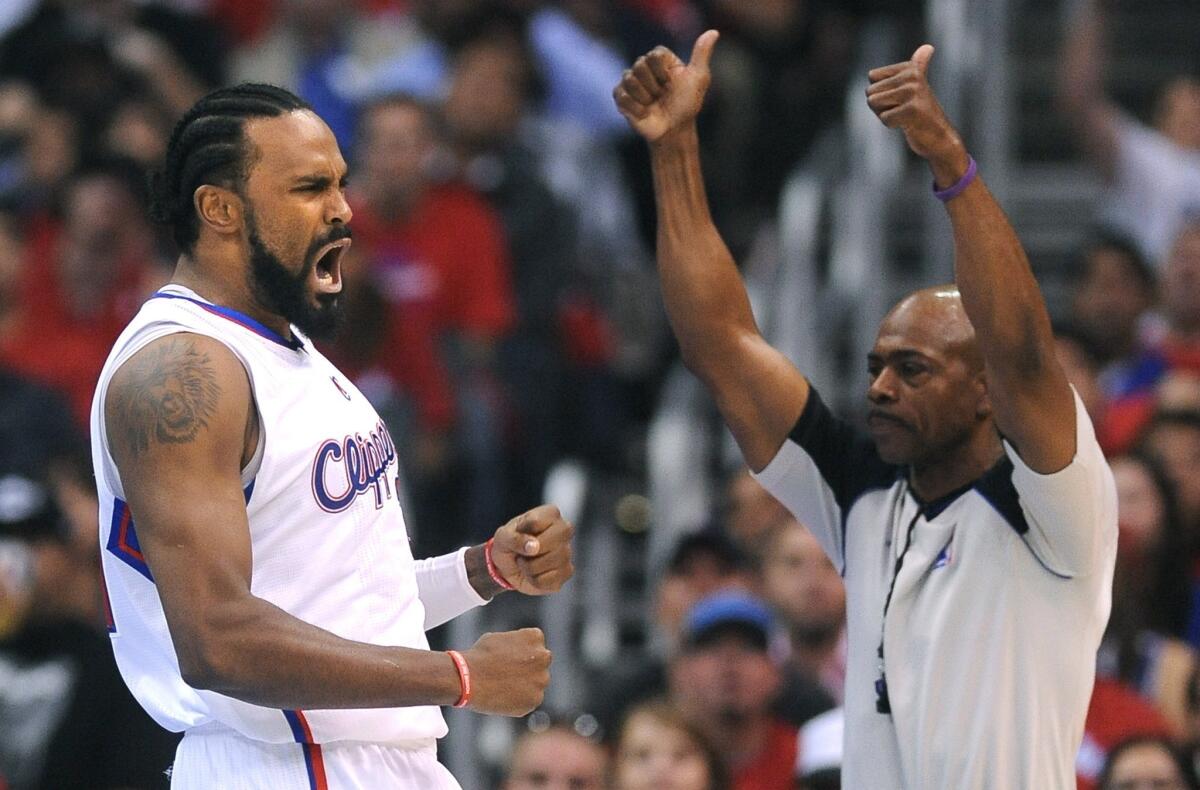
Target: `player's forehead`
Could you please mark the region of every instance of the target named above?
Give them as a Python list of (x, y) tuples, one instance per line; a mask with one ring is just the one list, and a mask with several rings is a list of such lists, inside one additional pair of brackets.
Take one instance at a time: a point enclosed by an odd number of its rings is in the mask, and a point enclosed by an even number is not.
[(347, 166), (333, 133), (320, 117), (308, 110), (297, 110), (274, 117), (252, 119), (246, 122), (244, 134), (254, 150), (249, 176), (253, 179), (276, 181), (288, 181), (307, 177), (320, 176), (339, 180), (346, 175)]

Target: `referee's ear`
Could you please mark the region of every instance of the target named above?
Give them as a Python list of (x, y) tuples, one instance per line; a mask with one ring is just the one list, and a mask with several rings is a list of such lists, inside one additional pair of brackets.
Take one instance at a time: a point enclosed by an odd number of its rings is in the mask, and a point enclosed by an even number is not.
[(981, 371), (975, 375), (971, 385), (976, 389), (977, 395), (976, 412), (976, 416), (982, 419), (987, 419), (992, 417), (993, 411), (987, 379), (985, 372)]

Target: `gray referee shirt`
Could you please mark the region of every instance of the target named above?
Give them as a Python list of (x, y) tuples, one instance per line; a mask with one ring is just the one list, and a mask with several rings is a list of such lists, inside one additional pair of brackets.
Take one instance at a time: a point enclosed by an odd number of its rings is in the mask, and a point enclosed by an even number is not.
[[(843, 786), (852, 790), (963, 790), (981, 788), (1000, 790), (1070, 790), (1075, 787), (1074, 767), (1094, 678), (1096, 652), (1109, 615), (1117, 539), (1116, 488), (1081, 401), (1075, 397), (1077, 448), (1073, 462), (1057, 473), (1043, 476), (1029, 469), (1006, 441), (1004, 458), (971, 485), (929, 504), (919, 502), (907, 484), (906, 469), (884, 464), (867, 434), (834, 416), (812, 389), (805, 411), (780, 451), (756, 479), (813, 532), (844, 577), (847, 593), (848, 651), (845, 698), (846, 723)], [(891, 714), (876, 711), (881, 637)], [(904, 557), (884, 623), (884, 603), (900, 554)]]

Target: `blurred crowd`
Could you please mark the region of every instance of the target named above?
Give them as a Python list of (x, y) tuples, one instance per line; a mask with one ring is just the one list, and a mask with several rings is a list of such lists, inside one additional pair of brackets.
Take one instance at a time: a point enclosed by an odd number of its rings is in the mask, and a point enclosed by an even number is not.
[[(176, 739), (152, 723), (125, 692), (108, 648), (86, 425), (98, 372), (117, 334), (148, 296), (170, 277), (177, 252), (144, 212), (146, 177), (160, 161), (175, 119), (211, 87), (244, 81), (272, 82), (299, 92), (332, 127), (350, 164), (355, 243), (343, 265), (348, 313), (343, 333), (324, 350), (365, 392), (388, 422), (403, 465), (416, 555), (432, 555), (485, 537), (508, 516), (538, 503), (548, 470), (564, 458), (633, 476), (645, 475), (645, 432), (674, 351), (656, 295), (649, 159), (611, 103), (610, 93), (628, 62), (659, 43), (686, 53), (695, 34), (712, 25), (723, 31), (702, 131), (711, 204), (735, 254), (745, 251), (777, 206), (783, 181), (841, 110), (858, 33), (867, 18), (887, 14), (911, 30), (923, 3), (902, 0), (9, 0), (0, 4), (0, 788), (163, 788)], [(1187, 72), (1160, 88), (1153, 117), (1137, 119), (1105, 92), (1106, 2), (1079, 0), (1065, 29), (1057, 91), (1083, 157), (1105, 183), (1092, 234), (1077, 256), (1069, 309), (1057, 317), (1060, 357), (1098, 428), (1119, 485), (1121, 535), (1113, 604), (1078, 769), (1082, 788), (1195, 787), (1200, 739), (1200, 199), (1200, 79)], [(585, 691), (593, 727), (548, 717), (519, 737), (503, 788), (738, 790), (838, 787), (844, 671), (844, 595), (840, 578), (811, 535), (741, 470), (711, 464), (725, 495), (710, 522), (680, 541), (648, 596), (646, 650), (626, 656)]]

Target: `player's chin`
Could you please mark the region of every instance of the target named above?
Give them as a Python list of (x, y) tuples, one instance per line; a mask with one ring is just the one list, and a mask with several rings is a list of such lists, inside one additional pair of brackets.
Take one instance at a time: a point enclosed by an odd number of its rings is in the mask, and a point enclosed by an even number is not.
[(334, 339), (338, 333), (344, 321), (344, 312), (342, 308), (342, 301), (339, 294), (310, 294), (308, 309), (305, 315), (301, 321), (296, 321), (297, 325), (312, 339), (324, 341)]

